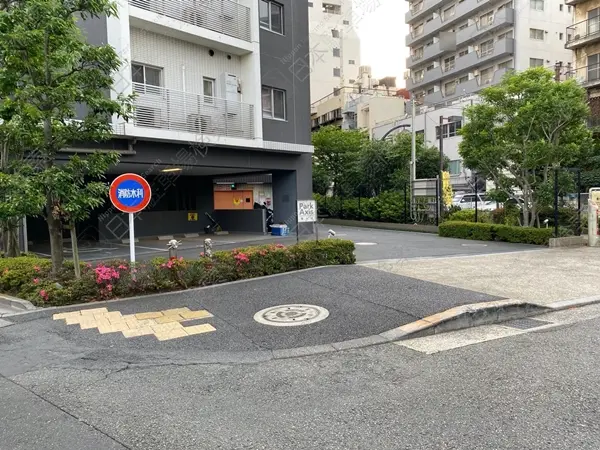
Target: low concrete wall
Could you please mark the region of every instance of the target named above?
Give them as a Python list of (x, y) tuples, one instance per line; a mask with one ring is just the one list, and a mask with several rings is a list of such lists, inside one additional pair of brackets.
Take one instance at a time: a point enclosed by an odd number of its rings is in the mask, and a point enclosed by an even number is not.
[[(204, 228), (209, 222), (202, 211), (197, 210), (198, 216), (198, 221), (188, 221), (188, 211), (145, 211), (136, 216), (135, 223), (135, 238), (149, 237), (168, 234), (168, 232), (183, 234), (184, 233), (204, 233)], [(99, 220), (98, 227), (100, 241), (109, 241), (125, 239), (129, 238), (128, 229), (128, 215), (123, 213), (103, 215), (103, 220)]]
[(263, 209), (254, 209), (250, 210), (216, 210), (212, 215), (214, 218), (221, 226), (224, 231), (237, 232), (235, 231), (249, 232), (266, 233), (266, 211)]
[(438, 226), (415, 224), (403, 224), (395, 223), (377, 222), (367, 221), (349, 220), (329, 218), (324, 218), (321, 223), (326, 224), (342, 226), (366, 228), (383, 229), (388, 230), (405, 231), (429, 233), (438, 233)]
[(554, 238), (550, 238), (549, 243), (549, 247), (552, 248), (575, 247), (587, 246), (588, 242), (588, 236), (570, 236), (568, 237)]

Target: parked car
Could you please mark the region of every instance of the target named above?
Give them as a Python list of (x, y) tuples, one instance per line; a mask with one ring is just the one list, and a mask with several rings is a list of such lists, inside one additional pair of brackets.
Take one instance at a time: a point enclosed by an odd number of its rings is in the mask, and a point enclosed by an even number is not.
[(496, 209), (496, 202), (487, 200), (486, 195), (482, 193), (480, 194), (468, 193), (466, 194), (459, 194), (454, 197), (452, 202), (453, 206), (457, 206), (464, 210), (465, 209), (475, 209), (476, 197), (477, 194), (477, 210), (490, 211)]

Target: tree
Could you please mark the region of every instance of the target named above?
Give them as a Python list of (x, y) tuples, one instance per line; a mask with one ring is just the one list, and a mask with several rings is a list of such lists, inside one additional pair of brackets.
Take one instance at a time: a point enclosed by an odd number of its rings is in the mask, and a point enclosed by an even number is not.
[(476, 171), (482, 176), (492, 180), (498, 188), (512, 198), (520, 191), (524, 202), (523, 211), (523, 226), (534, 226), (540, 206), (547, 201), (547, 193), (552, 190), (553, 169), (572, 166), (591, 145), (591, 136), (585, 122), (589, 114), (585, 92), (574, 80), (555, 82), (553, 71), (543, 68), (532, 68), (520, 73), (509, 72), (498, 85), (484, 89), (481, 93), (481, 103), (468, 107), (465, 112), (467, 121), (460, 131), (463, 139), (458, 150), (467, 167)]
[(312, 138), (312, 142), (314, 146), (314, 153), (313, 157), (315, 162), (323, 172), (334, 184), (334, 194), (344, 193), (344, 190), (352, 189), (356, 187), (356, 182), (354, 174), (356, 159), (361, 151), (369, 142), (368, 134), (364, 131), (358, 130), (342, 130), (334, 126), (326, 126), (313, 133)]
[[(113, 134), (111, 119), (115, 115), (127, 118), (131, 111), (131, 98), (120, 96), (113, 100), (108, 94), (113, 84), (112, 75), (120, 67), (120, 59), (111, 45), (93, 46), (86, 42), (76, 21), (93, 17), (116, 15), (116, 5), (108, 0), (81, 0), (74, 2), (59, 0), (29, 0), (4, 3), (0, 15), (0, 115), (19, 122), (22, 143), (41, 164), (41, 172), (36, 175), (37, 184), (45, 198), (44, 216), (49, 230), (53, 272), (57, 271), (63, 263), (62, 218), (75, 216), (64, 207), (70, 204), (69, 195), (73, 192), (59, 183), (69, 177), (68, 173), (60, 174), (67, 166), (56, 164), (56, 156), (61, 149), (79, 142), (96, 142), (109, 139)], [(94, 203), (92, 197), (80, 202), (91, 207)], [(82, 193), (93, 195), (93, 189), (84, 189)]]

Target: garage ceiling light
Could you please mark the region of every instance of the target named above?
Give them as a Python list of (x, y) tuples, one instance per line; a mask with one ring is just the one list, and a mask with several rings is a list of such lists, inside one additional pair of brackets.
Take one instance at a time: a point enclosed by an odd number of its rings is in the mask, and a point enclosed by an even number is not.
[(168, 168), (166, 169), (162, 169), (161, 172), (175, 172), (183, 170), (180, 168)]

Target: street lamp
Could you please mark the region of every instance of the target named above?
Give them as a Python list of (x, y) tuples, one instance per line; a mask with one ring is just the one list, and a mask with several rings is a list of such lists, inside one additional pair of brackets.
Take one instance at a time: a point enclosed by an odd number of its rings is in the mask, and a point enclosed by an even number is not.
[(443, 130), (444, 120), (447, 120), (449, 123), (461, 121), (463, 117), (459, 116), (453, 116), (445, 117), (440, 114), (439, 121), (439, 164), (438, 195), (437, 202), (438, 200), (437, 215), (437, 226), (441, 220), (443, 197), (443, 178), (444, 164), (443, 141)]
[(401, 124), (403, 125), (398, 125), (394, 127), (393, 127), (385, 133), (381, 139), (382, 141), (386, 139), (392, 132), (396, 130), (405, 128), (409, 128), (411, 126), (408, 124)]

